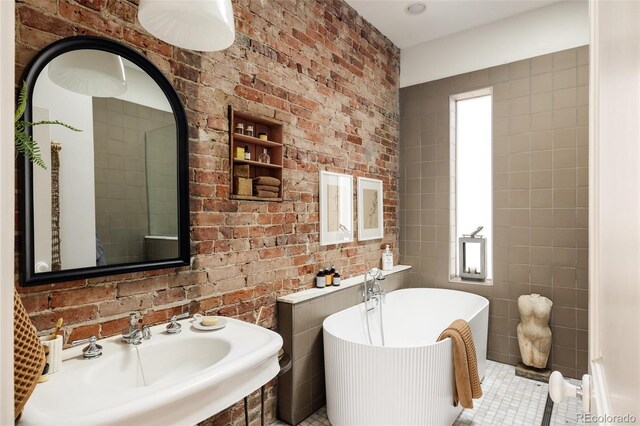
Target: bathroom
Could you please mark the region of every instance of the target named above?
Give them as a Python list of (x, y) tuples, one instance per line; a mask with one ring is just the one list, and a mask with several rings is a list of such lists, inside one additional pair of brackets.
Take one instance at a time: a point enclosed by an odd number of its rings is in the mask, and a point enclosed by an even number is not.
[[(637, 236), (637, 195), (627, 189), (639, 180), (633, 163), (638, 135), (630, 117), (639, 112), (637, 102), (626, 98), (637, 91), (638, 52), (633, 51), (639, 7), (632, 2), (538, 2), (527, 10), (500, 6), (493, 2), (478, 2), (477, 20), (465, 27), (465, 2), (450, 10), (450, 29), (437, 28), (421, 42), (403, 26), (437, 13), (446, 1), (426, 2), (425, 14), (412, 16), (404, 11), (411, 2), (234, 0), (235, 41), (225, 49), (209, 53), (175, 47), (150, 34), (140, 22), (138, 1), (31, 0), (0, 3), (2, 109), (0, 130), (6, 139), (12, 135), (7, 119), (16, 109), (14, 94), (32, 59), (50, 44), (72, 36), (99, 36), (123, 44), (157, 67), (174, 89), (187, 117), (183, 134), (188, 144), (187, 193), (180, 197), (179, 249), (175, 264), (163, 268), (102, 271), (93, 275), (59, 275), (54, 282), (25, 282), (22, 271), (23, 215), (22, 162), (7, 143), (2, 154), (1, 252), (3, 281), (14, 282), (29, 317), (40, 334), (52, 334), (60, 317), (65, 318), (61, 333), (66, 344), (95, 335), (99, 340), (120, 335), (135, 311), (146, 325), (167, 324), (173, 315), (189, 312), (238, 319), (286, 335), (281, 300), (314, 288), (318, 269), (334, 267), (348, 284), (326, 293), (325, 313), (362, 301), (361, 289), (348, 281), (381, 264), (381, 254), (389, 244), (395, 264), (408, 267), (379, 283), (389, 296), (396, 287), (444, 288), (474, 293), (489, 300), (487, 351), (494, 372), (519, 363), (517, 297), (535, 292), (554, 301), (550, 325), (553, 337), (548, 367), (579, 383), (584, 373), (591, 373), (593, 390), (605, 389), (604, 396), (593, 396), (593, 414), (638, 415), (637, 370), (624, 370), (623, 365), (636, 365), (638, 342), (622, 333), (630, 324), (638, 326), (638, 273), (632, 268), (640, 246)], [(450, 96), (493, 88), (491, 285), (450, 281), (455, 188), (451, 141)], [(230, 170), (230, 109), (282, 125), (280, 164), (273, 150), (271, 161), (282, 169), (280, 201), (238, 200)], [(322, 244), (320, 173), (324, 171), (353, 177), (351, 241)], [(364, 240), (357, 229), (357, 178), (374, 179), (382, 187), (381, 236)], [(246, 401), (251, 424), (258, 424), (263, 410), (267, 423), (275, 422), (287, 399), (281, 393), (287, 386), (295, 394), (293, 380), (286, 375), (266, 382), (262, 410), (260, 386), (255, 386)], [(297, 385), (310, 395), (302, 413), (323, 402), (324, 379), (310, 369)], [(245, 403), (241, 395), (203, 424), (244, 424)], [(13, 335), (13, 290), (4, 285), (0, 298), (2, 343)], [(13, 350), (3, 343), (0, 353), (1, 395), (13, 395)], [(2, 397), (0, 424), (13, 422), (13, 403)], [(294, 370), (312, 359), (311, 346), (302, 358), (292, 360)], [(475, 417), (476, 424), (500, 423), (496, 419)], [(629, 114), (614, 113), (621, 103), (628, 106)], [(384, 11), (398, 2), (397, 16)], [(305, 336), (323, 329), (316, 322)]]

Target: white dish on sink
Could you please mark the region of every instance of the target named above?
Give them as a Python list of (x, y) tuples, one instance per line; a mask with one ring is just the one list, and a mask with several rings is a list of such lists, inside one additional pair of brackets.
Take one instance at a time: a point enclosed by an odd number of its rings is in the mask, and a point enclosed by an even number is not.
[(223, 328), (227, 325), (227, 318), (219, 316), (216, 317), (218, 321), (216, 324), (209, 326), (202, 324), (202, 316), (198, 314), (193, 316), (192, 326), (199, 330), (206, 331), (210, 331), (217, 330)]
[(151, 327), (152, 337), (137, 346), (126, 344), (119, 335), (97, 341), (103, 348), (103, 356), (91, 360), (82, 358), (82, 346), (64, 350), (62, 368), (50, 376), (48, 381), (37, 386), (25, 407), (19, 425), (24, 426), (41, 425), (152, 425), (195, 424), (225, 409), (271, 380), (280, 370), (277, 354), (282, 345), (282, 338), (276, 333), (263, 327), (226, 317), (227, 326), (214, 333), (202, 333), (188, 326), (191, 319), (181, 320), (182, 332), (174, 335), (164, 333), (166, 324)]

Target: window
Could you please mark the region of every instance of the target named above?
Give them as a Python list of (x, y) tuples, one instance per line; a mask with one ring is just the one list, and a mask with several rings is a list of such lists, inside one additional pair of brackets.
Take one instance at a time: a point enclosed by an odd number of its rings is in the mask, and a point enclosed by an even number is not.
[[(456, 118), (451, 130), (452, 142), (455, 146), (455, 167), (451, 167), (454, 182), (453, 189), (455, 196), (451, 196), (452, 208), (455, 213), (455, 224), (452, 228), (452, 235), (450, 271), (452, 277), (458, 277), (462, 256), (458, 242), (460, 237), (471, 234), (478, 226), (484, 226), (480, 234), (486, 238), (486, 280), (492, 279), (492, 126), (492, 101), (491, 88), (453, 96), (451, 100), (452, 116)], [(479, 265), (479, 249), (467, 251), (467, 265), (472, 264)], [(471, 247), (480, 245), (471, 243)]]

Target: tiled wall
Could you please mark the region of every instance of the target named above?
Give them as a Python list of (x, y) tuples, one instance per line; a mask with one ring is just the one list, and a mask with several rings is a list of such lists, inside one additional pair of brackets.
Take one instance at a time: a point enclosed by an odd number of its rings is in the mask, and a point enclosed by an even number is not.
[[(540, 293), (554, 301), (551, 321), (553, 344), (549, 366), (571, 377), (578, 377), (587, 371), (588, 145), (588, 47), (585, 46), (401, 89), (401, 157), (400, 262), (413, 266), (410, 285), (461, 289), (483, 295), (490, 298), (489, 359), (514, 364), (520, 360), (516, 329), (519, 319), (517, 299), (521, 294)], [(449, 95), (493, 86), (493, 167), (494, 275), (493, 286), (454, 284), (449, 281), (450, 186), (454, 184), (451, 178)]]
[[(295, 304), (278, 302), (279, 332), (283, 338), (285, 351), (292, 356), (292, 369), (279, 379), (278, 397), (279, 403), (278, 411), (280, 419), (294, 425), (299, 423), (326, 403), (325, 392), (323, 338), (322, 322), (330, 315), (363, 302), (363, 285), (360, 284)], [(407, 286), (409, 278), (409, 271), (400, 271), (386, 276), (381, 285), (385, 292), (390, 292)]]
[(141, 261), (145, 259), (145, 236), (149, 234), (149, 219), (147, 185), (145, 138), (145, 131), (164, 127), (175, 122), (173, 114), (114, 98), (93, 98), (94, 123), (96, 220), (97, 233), (104, 246), (106, 261), (109, 265)]
[[(137, 0), (27, 0), (16, 3), (16, 78), (39, 51), (50, 43), (73, 35), (99, 35), (130, 46), (154, 63), (172, 83), (185, 106), (189, 128), (191, 263), (186, 267), (140, 272), (18, 289), (37, 329), (50, 331), (59, 317), (64, 317), (65, 341), (96, 335), (101, 338), (122, 332), (130, 311), (141, 311), (145, 323), (165, 322), (173, 315), (184, 311), (225, 315), (254, 322), (262, 306), (261, 326), (277, 328), (276, 297), (313, 286), (316, 270), (334, 264), (345, 278), (363, 273), (367, 269), (380, 264), (381, 252), (389, 243), (397, 256), (398, 223), (399, 113), (399, 50), (343, 0), (232, 0), (237, 34), (233, 45), (224, 51), (207, 53), (175, 48), (153, 37), (142, 28), (137, 19)], [(283, 203), (229, 200), (229, 152), (227, 106), (284, 123)], [(384, 188), (384, 239), (320, 247), (318, 240), (318, 170), (326, 170), (383, 180)], [(242, 424), (244, 420), (241, 405), (236, 405), (207, 423)], [(266, 390), (267, 422), (274, 416), (276, 401), (273, 382)], [(251, 419), (255, 419), (259, 398), (250, 397)]]

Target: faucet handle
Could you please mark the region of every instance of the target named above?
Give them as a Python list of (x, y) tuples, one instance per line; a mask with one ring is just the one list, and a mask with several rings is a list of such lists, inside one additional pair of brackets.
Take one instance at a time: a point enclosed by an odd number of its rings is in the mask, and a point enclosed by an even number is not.
[(136, 327), (138, 323), (137, 313), (133, 312), (134, 313), (130, 313), (130, 326), (132, 327)]
[(172, 316), (170, 324), (166, 325), (166, 330), (168, 334), (177, 334), (181, 332), (181, 329), (182, 325), (176, 321), (180, 319), (188, 318), (190, 314), (188, 312), (181, 314)]
[(83, 357), (87, 359), (91, 359), (99, 357), (102, 355), (102, 346), (97, 344), (97, 338), (94, 334), (88, 338), (72, 341), (71, 344), (73, 346), (77, 346), (86, 343), (90, 344), (82, 350), (83, 354)]
[(144, 340), (149, 340), (151, 337), (151, 332), (149, 326), (145, 325), (143, 325), (141, 329), (142, 331), (142, 336)]

